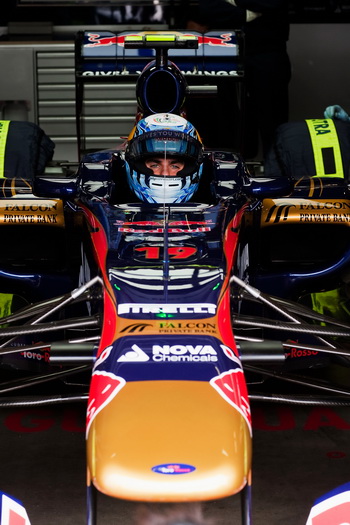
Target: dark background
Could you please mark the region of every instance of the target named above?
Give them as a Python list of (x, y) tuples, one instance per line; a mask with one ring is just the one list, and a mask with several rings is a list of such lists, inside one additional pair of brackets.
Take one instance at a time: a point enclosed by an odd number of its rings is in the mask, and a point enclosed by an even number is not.
[[(84, 6), (80, 5), (80, 0), (37, 0), (8, 0), (1, 6), (0, 19), (0, 26), (12, 21), (51, 21), (54, 25), (87, 24), (96, 23), (95, 5), (97, 1), (91, 0), (84, 0)], [(292, 0), (288, 2), (291, 23), (344, 23), (350, 21), (350, 0)], [(161, 2), (165, 7), (165, 17), (168, 24), (173, 24), (179, 27), (186, 17), (190, 4), (196, 6), (196, 1), (191, 2), (182, 0), (170, 0)], [(124, 6), (127, 2), (118, 0), (111, 2), (106, 1), (104, 5), (113, 7)], [(129, 4), (150, 6), (151, 2), (147, 1), (136, 1), (131, 0)], [(98, 2), (99, 7), (104, 2)], [(52, 3), (61, 4), (56, 6)], [(65, 5), (64, 10), (61, 5)]]

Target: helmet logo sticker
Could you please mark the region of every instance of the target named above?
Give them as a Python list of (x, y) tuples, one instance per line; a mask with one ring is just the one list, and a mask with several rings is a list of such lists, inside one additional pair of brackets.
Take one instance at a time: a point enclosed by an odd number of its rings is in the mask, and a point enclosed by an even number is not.
[(150, 124), (162, 126), (183, 126), (187, 124), (187, 121), (182, 117), (175, 114), (166, 113), (162, 113), (160, 114), (156, 114), (146, 117), (145, 121), (146, 119), (147, 124)]

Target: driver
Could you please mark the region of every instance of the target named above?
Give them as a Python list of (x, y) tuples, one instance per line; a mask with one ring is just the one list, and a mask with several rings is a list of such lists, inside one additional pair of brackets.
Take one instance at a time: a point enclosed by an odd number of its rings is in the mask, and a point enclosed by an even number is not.
[(176, 158), (176, 157), (171, 156), (167, 158), (161, 157), (153, 157), (145, 160), (145, 166), (152, 171), (155, 176), (176, 176), (179, 171), (185, 167), (185, 162), (182, 160)]
[(133, 130), (129, 137), (125, 155), (128, 184), (141, 201), (151, 203), (184, 203), (191, 199), (198, 187), (203, 167), (203, 146), (200, 138), (194, 126), (178, 115), (167, 113), (160, 113), (151, 115), (139, 121)]

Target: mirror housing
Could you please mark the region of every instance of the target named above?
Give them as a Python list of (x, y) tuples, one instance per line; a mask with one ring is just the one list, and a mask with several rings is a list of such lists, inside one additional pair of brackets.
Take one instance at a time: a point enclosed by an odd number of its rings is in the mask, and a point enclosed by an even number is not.
[(35, 176), (32, 185), (33, 194), (39, 197), (53, 198), (57, 198), (65, 200), (69, 199), (73, 199), (77, 196), (78, 188), (78, 178), (72, 171), (68, 169), (67, 165), (61, 164), (53, 166), (48, 166), (45, 170), (44, 174)]
[(258, 177), (260, 178), (251, 178), (249, 184), (242, 189), (247, 195), (256, 197), (260, 199), (282, 197), (290, 195), (293, 191), (294, 187), (294, 184), (292, 179), (288, 177), (268, 178)]

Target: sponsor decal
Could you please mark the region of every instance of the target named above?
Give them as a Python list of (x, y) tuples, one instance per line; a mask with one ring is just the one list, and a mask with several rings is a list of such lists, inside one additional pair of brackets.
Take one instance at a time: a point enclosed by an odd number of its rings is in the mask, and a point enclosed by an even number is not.
[(232, 406), (243, 416), (247, 423), (250, 432), (252, 435), (252, 424), (249, 400), (243, 370), (240, 368), (235, 368), (227, 371), (211, 379), (210, 382), (211, 386)]
[[(90, 71), (88, 70), (83, 72), (82, 75), (83, 76), (122, 76), (132, 74), (134, 73), (124, 69), (121, 71), (112, 70), (100, 71)], [(136, 71), (135, 74), (139, 75), (140, 73)]]
[(217, 332), (217, 327), (215, 323), (207, 322), (198, 322), (194, 321), (190, 322), (181, 321), (183, 322), (169, 321), (165, 321), (158, 324), (158, 329), (160, 333), (165, 333), (169, 334), (176, 333), (209, 333), (213, 334)]
[(310, 512), (306, 525), (350, 525), (350, 483), (347, 483), (335, 489), (316, 501)]
[[(125, 35), (121, 36), (118, 36), (111, 33), (107, 36), (103, 37), (98, 33), (88, 33), (87, 35), (89, 43), (83, 45), (87, 48), (96, 47), (102, 47), (109, 46), (117, 44), (123, 46), (124, 46)], [(131, 34), (127, 36), (137, 36), (137, 34)]]
[(319, 407), (313, 408), (305, 414), (304, 420), (300, 423), (298, 419), (300, 415), (300, 411), (295, 411), (286, 406), (282, 407), (275, 406), (269, 409), (268, 413), (259, 407), (254, 407), (253, 412), (253, 429), (261, 431), (287, 431), (300, 428), (304, 431), (317, 431), (325, 427), (340, 430), (350, 430), (350, 421), (343, 418), (344, 414), (347, 419), (350, 414), (338, 410), (334, 410), (328, 407)]
[[(13, 356), (15, 359), (18, 355), (25, 359), (37, 361), (43, 361), (47, 363), (50, 361), (50, 346), (47, 347), (47, 349), (41, 348), (36, 351), (34, 347), (30, 350), (20, 350), (27, 345), (23, 343), (14, 343), (9, 346), (18, 349), (18, 353), (14, 353)], [(38, 344), (42, 344), (42, 342), (38, 343), (39, 342), (32, 342), (32, 345)]]
[(300, 209), (303, 210), (341, 210), (350, 211), (350, 201), (333, 201), (335, 202), (327, 201), (318, 201), (314, 202), (310, 201), (312, 202), (308, 202), (305, 204), (300, 204)]
[(153, 325), (149, 323), (134, 323), (124, 327), (121, 331), (120, 329), (120, 333), (140, 333), (144, 331), (147, 327), (152, 327)]
[(0, 222), (4, 224), (44, 224), (57, 225), (58, 222), (58, 218), (57, 214), (49, 214), (43, 215), (39, 214), (33, 215), (18, 215), (14, 214), (12, 215), (8, 214), (4, 214), (2, 218), (0, 218)]
[(4, 421), (4, 425), (9, 431), (24, 434), (40, 433), (49, 431), (54, 428), (56, 433), (60, 431), (72, 433), (84, 433), (86, 428), (85, 423), (85, 407), (83, 410), (71, 407), (63, 409), (62, 415), (59, 415), (55, 409), (32, 407), (33, 408), (17, 409), (7, 415)]
[(188, 474), (196, 470), (194, 466), (186, 464), (176, 463), (172, 463), (168, 464), (163, 464), (152, 467), (152, 471), (156, 473), (168, 475), (175, 475)]
[[(132, 71), (125, 69), (121, 70), (110, 70), (98, 71), (88, 70), (83, 72), (81, 76), (116, 76), (135, 75), (139, 75), (143, 72), (140, 70)], [(237, 70), (217, 70), (219, 71), (214, 70), (208, 71), (209, 70), (199, 71), (190, 70), (186, 71), (182, 70), (181, 73), (185, 75), (216, 76), (237, 76)]]
[(218, 360), (217, 353), (212, 345), (184, 345), (176, 344), (174, 345), (153, 345), (152, 350), (153, 361), (160, 362), (211, 362), (215, 362)]
[(0, 224), (48, 224), (54, 226), (64, 226), (63, 206), (62, 201), (50, 200), (41, 201), (25, 199), (15, 200), (17, 201), (9, 200), (0, 201)]
[(145, 119), (148, 124), (165, 127), (163, 126), (182, 126), (187, 124), (186, 120), (182, 117), (177, 115), (171, 114), (161, 114), (159, 115), (151, 115), (147, 117)]
[(296, 223), (325, 223), (332, 224), (337, 223), (350, 224), (350, 200), (319, 200), (315, 201), (309, 200), (300, 201), (300, 199), (277, 200), (265, 199), (261, 220), (261, 225), (264, 226), (282, 223), (286, 221)]
[[(224, 33), (219, 35), (213, 36), (205, 35), (196, 37), (198, 38), (198, 45), (202, 45), (206, 44), (211, 46), (226, 47), (236, 47), (236, 45), (231, 42), (233, 35), (233, 33)], [(186, 36), (188, 35), (183, 35)]]
[(287, 341), (291, 344), (295, 344), (297, 346), (295, 347), (289, 347), (285, 352), (285, 354), (286, 358), (293, 359), (315, 356), (319, 356), (320, 352), (311, 349), (303, 348), (299, 348), (297, 347), (299, 343), (297, 340), (289, 340)]
[[(107, 36), (102, 36), (98, 33), (88, 33), (87, 36), (88, 43), (83, 46), (87, 48), (98, 47), (102, 47), (114, 45), (118, 45), (124, 48), (124, 42), (126, 37), (137, 37), (141, 35), (145, 35), (147, 33), (141, 32), (139, 33), (118, 35), (111, 33), (107, 34)], [(195, 35), (199, 46), (207, 44), (207, 45), (217, 47), (236, 47), (236, 44), (232, 42), (233, 33), (225, 33), (217, 35)], [(193, 38), (193, 34), (182, 33), (176, 32), (175, 34), (184, 38), (188, 37)]]
[(312, 214), (306, 213), (300, 215), (300, 222), (317, 223), (321, 222), (334, 223), (350, 223), (350, 213), (344, 214), (335, 214), (337, 213), (331, 214)]
[(165, 229), (161, 227), (153, 229), (138, 229), (127, 227), (118, 227), (118, 231), (122, 233), (143, 233), (162, 234), (166, 231), (169, 233), (198, 233), (207, 232), (211, 231), (211, 228), (206, 226), (207, 227), (200, 227), (189, 229), (191, 228), (175, 228), (169, 227)]
[[(257, 406), (252, 407), (253, 417), (253, 429), (257, 432), (288, 432), (292, 431), (315, 432), (327, 428), (327, 432), (350, 431), (350, 417), (346, 408), (338, 408), (322, 407), (297, 409), (289, 406), (272, 406), (262, 408)], [(15, 409), (6, 414), (3, 420), (4, 431), (23, 434), (44, 433), (52, 431), (56, 432), (85, 433), (85, 409), (73, 407), (63, 408), (59, 415), (54, 408), (30, 407), (32, 408)], [(348, 450), (342, 451), (324, 451), (325, 458), (339, 461), (349, 456)]]
[(272, 222), (277, 223), (281, 221), (285, 221), (288, 219), (289, 213), (291, 208), (296, 208), (296, 206), (295, 205), (287, 204), (279, 204), (275, 205), (272, 205), (267, 214), (264, 220), (265, 223)]
[(102, 350), (94, 364), (94, 369), (95, 371), (98, 367), (100, 365), (105, 361), (107, 360), (113, 349), (113, 345), (110, 345)]
[(93, 421), (99, 412), (112, 401), (117, 394), (126, 383), (126, 381), (121, 377), (109, 372), (99, 371), (95, 371), (92, 375), (90, 386), (89, 400), (87, 409), (86, 432), (87, 436)]
[(241, 367), (241, 362), (239, 358), (232, 349), (225, 345), (221, 344), (220, 345), (220, 346), (224, 353), (229, 359), (233, 361)]
[(150, 356), (137, 345), (133, 344), (130, 349), (125, 352), (118, 358), (117, 362), (145, 362), (149, 361), (158, 362), (217, 362), (218, 360), (217, 353), (213, 346), (208, 344), (202, 345), (177, 344), (169, 345), (170, 344), (160, 345), (154, 344), (151, 349)]
[[(205, 220), (203, 221), (169, 221), (165, 230), (164, 226), (164, 221), (133, 221), (127, 222), (119, 221), (115, 221), (114, 225), (117, 226), (118, 230), (123, 233), (164, 233), (166, 230), (169, 233), (187, 233), (192, 232), (194, 233), (211, 231), (211, 226), (214, 224), (212, 220)], [(197, 226), (192, 228), (191, 226)]]
[[(113, 225), (122, 226), (130, 226), (128, 225), (137, 226), (163, 226), (164, 221), (131, 221), (125, 222), (116, 220)], [(202, 225), (213, 224), (213, 220), (206, 220), (204, 221), (169, 221), (168, 224), (170, 226), (177, 226), (198, 225)]]
[(209, 303), (170, 304), (134, 303), (124, 303), (118, 305), (118, 315), (135, 314), (188, 314), (192, 313), (197, 314), (211, 314), (215, 315), (217, 306), (215, 304)]
[[(58, 205), (58, 201), (44, 202), (37, 202), (34, 204), (19, 204), (19, 200), (15, 203), (11, 202), (12, 203), (1, 203), (1, 207), (4, 211), (9, 212), (43, 212), (57, 210)], [(29, 202), (31, 201), (26, 201)]]
[(118, 358), (117, 362), (145, 362), (149, 361), (149, 357), (138, 345), (134, 344), (132, 346), (130, 351), (128, 351)]
[(1, 517), (0, 521), (1, 525), (31, 525), (26, 511), (22, 503), (15, 499), (0, 491), (1, 501)]
[(291, 358), (292, 359), (304, 357), (318, 356), (320, 352), (311, 350), (303, 349), (291, 348), (290, 351), (285, 354), (287, 358)]
[(190, 75), (217, 76), (237, 76), (237, 70), (229, 70), (231, 71), (225, 70), (215, 70), (207, 71), (209, 70), (205, 70), (203, 71), (183, 71), (181, 72), (185, 75)]
[[(142, 258), (148, 260), (155, 260), (164, 259), (164, 247), (158, 246), (145, 246), (141, 245), (134, 248), (135, 256), (137, 258)], [(167, 252), (168, 258), (172, 260), (175, 259), (187, 259), (191, 257), (197, 253), (197, 248), (190, 246), (171, 246), (167, 248)]]
[(50, 360), (50, 354), (49, 347), (47, 351), (40, 350), (40, 352), (36, 352), (32, 350), (30, 351), (23, 351), (19, 354), (22, 356), (26, 359), (28, 359), (38, 361), (42, 361), (49, 362)]
[(178, 321), (168, 320), (166, 321), (153, 321), (153, 323), (137, 322), (125, 325), (123, 327), (119, 332), (121, 334), (155, 333), (168, 334), (211, 334), (215, 335), (217, 332), (217, 326), (215, 322), (191, 321)]

